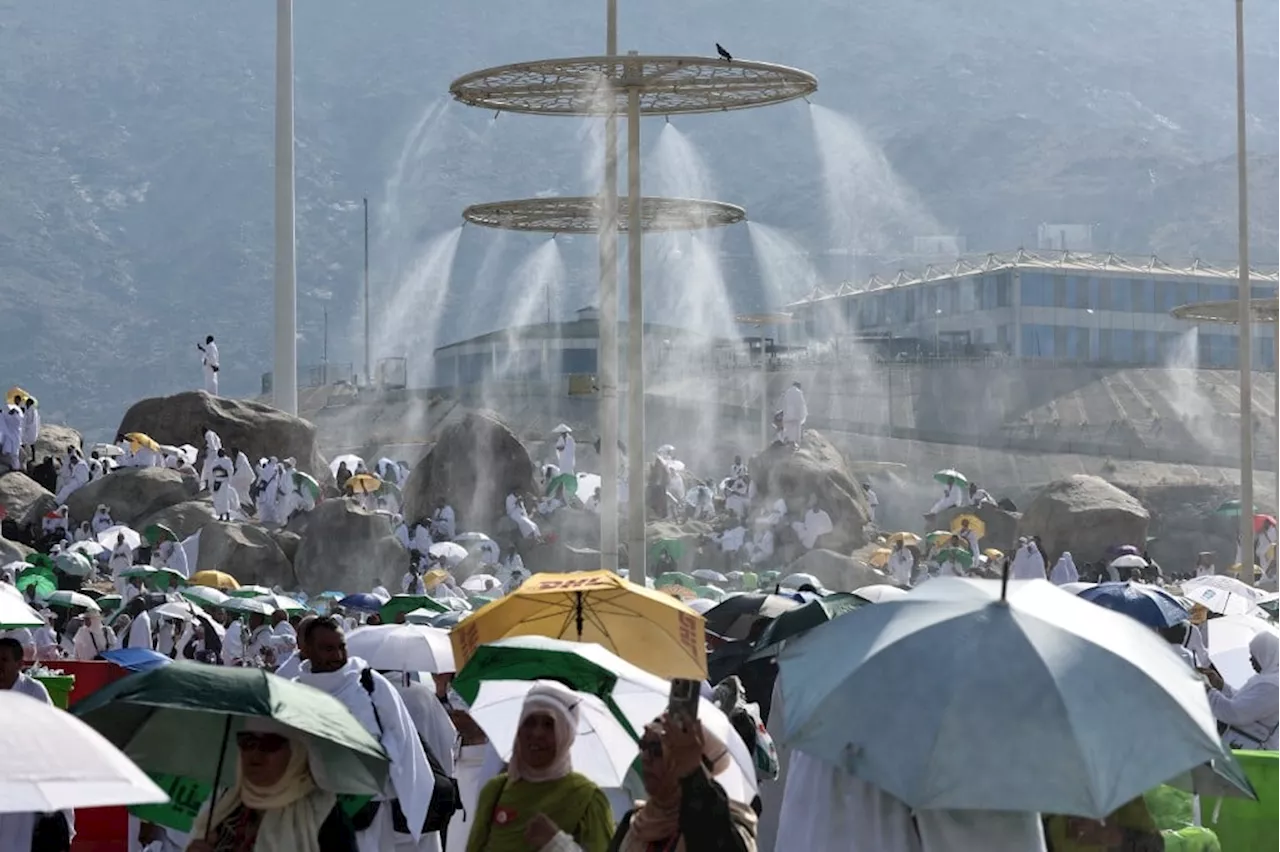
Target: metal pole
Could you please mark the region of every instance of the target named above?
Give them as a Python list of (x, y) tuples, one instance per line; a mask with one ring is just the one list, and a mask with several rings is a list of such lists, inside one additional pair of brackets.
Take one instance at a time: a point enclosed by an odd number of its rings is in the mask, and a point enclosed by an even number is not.
[(1236, 0), (1235, 5), (1238, 211), (1239, 334), (1240, 401), (1240, 534), (1241, 564), (1240, 579), (1249, 586), (1255, 583), (1252, 567), (1254, 563), (1253, 498), (1253, 417), (1252, 394), (1252, 321), (1248, 245), (1247, 175), (1243, 0)]
[[(601, 496), (600, 529), (601, 569), (616, 572), (618, 568), (619, 464), (618, 336), (617, 187), (617, 125), (615, 83), (611, 76), (606, 82), (610, 89), (607, 95), (609, 107), (605, 120), (605, 146), (604, 179), (601, 192), (601, 221), (599, 239), (599, 263), (600, 289), (597, 357), (598, 399), (601, 445)], [(617, 55), (617, 0), (607, 0), (607, 56)]]
[(369, 220), (368, 199), (363, 197), (364, 226), (364, 350), (366, 386), (373, 387), (371, 350), (370, 317), (369, 258)]
[[(626, 71), (627, 82), (628, 176), (628, 326), (629, 336), (628, 359), (628, 454), (630, 471), (628, 485), (629, 495), (628, 554), (630, 577), (635, 581), (644, 582), (646, 553), (645, 546), (645, 496), (647, 477), (645, 462), (644, 407), (644, 321), (641, 274), (641, 250), (643, 238), (641, 217), (640, 104), (639, 69), (629, 64)], [(628, 56), (635, 57), (638, 53), (631, 51)]]
[(275, 142), (275, 343), (273, 379), (273, 396), (275, 407), (289, 414), (297, 415), (296, 285), (294, 151), (292, 25), (293, 9), (292, 0), (277, 0)]
[(768, 369), (766, 340), (763, 327), (761, 327), (760, 332), (762, 359), (760, 375), (761, 395), (761, 427), (762, 449), (769, 447), (771, 443), (770, 428), (770, 404), (768, 394)]

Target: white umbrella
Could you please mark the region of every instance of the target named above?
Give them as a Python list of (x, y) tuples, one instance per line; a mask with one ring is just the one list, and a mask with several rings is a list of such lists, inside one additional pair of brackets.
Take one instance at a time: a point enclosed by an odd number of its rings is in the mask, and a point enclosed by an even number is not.
[(1257, 633), (1269, 632), (1280, 637), (1280, 630), (1262, 619), (1244, 615), (1228, 615), (1206, 620), (1207, 640), (1209, 657), (1227, 685), (1238, 689), (1255, 674), (1250, 661), (1249, 644)]
[(125, 543), (132, 549), (136, 550), (142, 546), (142, 538), (136, 531), (125, 525), (114, 525), (105, 529), (95, 537), (97, 542), (107, 548), (114, 548), (118, 535), (123, 534)]
[(1207, 575), (1186, 580), (1181, 584), (1185, 595), (1187, 591), (1197, 588), (1210, 588), (1217, 589), (1243, 597), (1248, 597), (1256, 602), (1266, 595), (1265, 591), (1248, 585), (1233, 577), (1222, 575)]
[(1077, 595), (1084, 590), (1095, 587), (1098, 584), (1090, 582), (1077, 581), (1060, 585), (1059, 589), (1070, 594)]
[(267, 604), (276, 609), (283, 610), (288, 613), (305, 613), (308, 609), (307, 605), (291, 597), (281, 594), (272, 593), (270, 594), (255, 596), (255, 599)]
[(700, 569), (692, 571), (692, 576), (697, 580), (705, 584), (715, 583), (722, 584), (728, 582), (728, 578), (723, 574), (711, 569)]
[(498, 578), (491, 574), (479, 573), (469, 577), (461, 584), (461, 588), (465, 591), (482, 594), (496, 588), (501, 589), (502, 585)]
[(1144, 568), (1148, 567), (1148, 562), (1140, 556), (1132, 554), (1126, 554), (1115, 559), (1110, 563), (1110, 567), (1119, 568)]
[(467, 546), (484, 542), (491, 542), (492, 538), (481, 532), (471, 531), (460, 533), (454, 537), (453, 541), (464, 546)]
[(468, 555), (468, 551), (460, 545), (453, 542), (437, 542), (429, 545), (428, 552), (429, 556), (436, 560), (443, 562), (449, 567), (453, 567), (465, 560)]
[(100, 458), (106, 458), (113, 459), (118, 456), (123, 455), (123, 449), (119, 446), (115, 444), (97, 443), (90, 448), (90, 453), (96, 452)]
[(0, 751), (4, 756), (4, 772), (0, 776), (0, 813), (45, 812), (66, 809), (160, 803), (168, 801), (167, 795), (121, 752), (90, 727), (71, 714), (23, 694), (0, 690), (0, 717), (6, 721), (0, 728)]
[(109, 552), (109, 549), (96, 541), (86, 540), (74, 544), (67, 548), (67, 552), (76, 552), (80, 553), (90, 560), (95, 560), (102, 554)]
[(425, 608), (420, 608), (406, 613), (405, 618), (406, 622), (415, 625), (430, 625), (431, 621), (442, 613)]
[[(38, 613), (25, 603), (21, 593), (14, 594), (0, 594), (0, 630), (45, 626), (45, 622)], [(0, 584), (0, 588), (14, 588), (6, 584)]]
[(332, 473), (336, 478), (339, 467), (342, 463), (346, 462), (348, 471), (354, 473), (357, 467), (363, 463), (363, 459), (353, 454), (344, 454), (336, 457), (331, 460), (329, 465)]
[(356, 629), (347, 636), (347, 648), (350, 655), (364, 659), (369, 666), (377, 670), (446, 673), (457, 671), (448, 631), (420, 624), (404, 624), (368, 626)]
[(803, 585), (810, 585), (817, 589), (823, 588), (821, 581), (813, 575), (808, 573), (793, 573), (781, 579), (779, 586), (796, 589)]
[(215, 607), (224, 607), (230, 598), (230, 596), (217, 589), (205, 586), (187, 586), (180, 591), (181, 595), (200, 604)]
[(602, 487), (602, 479), (597, 473), (576, 473), (578, 485), (577, 497), (584, 502), (592, 497), (594, 493)]
[(873, 603), (878, 603), (906, 598), (908, 593), (900, 588), (885, 584), (873, 584), (854, 590), (851, 594)]
[(1263, 615), (1262, 611), (1257, 607), (1252, 596), (1246, 596), (1208, 586), (1200, 585), (1190, 588), (1184, 587), (1182, 597), (1194, 603), (1199, 604), (1209, 611), (1221, 615)]
[(94, 599), (82, 593), (73, 591), (59, 590), (45, 598), (45, 605), (50, 606), (76, 607), (98, 612), (100, 608)]
[(556, 427), (552, 430), (552, 434), (558, 434), (571, 433), (573, 432), (572, 428), (565, 424), (561, 423)]
[[(621, 787), (629, 768), (638, 754), (638, 745), (600, 699), (586, 693), (575, 693), (578, 699), (579, 723), (570, 754), (574, 771), (580, 773), (602, 787), (611, 788)], [(481, 683), (476, 699), (469, 707), (468, 713), (487, 735), (490, 742), (504, 761), (510, 761), (525, 697), (528, 692), (542, 681), (514, 681), (494, 680)]]
[(718, 605), (718, 601), (705, 598), (699, 598), (687, 602), (686, 606), (699, 614), (704, 614), (711, 609)]

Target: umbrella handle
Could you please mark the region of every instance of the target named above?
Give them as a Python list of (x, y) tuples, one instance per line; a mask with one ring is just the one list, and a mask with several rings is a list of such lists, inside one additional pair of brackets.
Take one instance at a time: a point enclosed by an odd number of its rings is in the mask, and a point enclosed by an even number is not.
[(1005, 602), (1008, 583), (1010, 578), (1011, 566), (1010, 561), (1006, 559), (1003, 564), (1002, 575), (1000, 600)]
[(228, 744), (231, 725), (231, 717), (229, 713), (225, 718), (225, 724), (217, 766), (213, 780), (211, 795), (204, 836), (206, 841), (212, 841), (212, 821), (218, 795), (218, 784), (224, 764), (226, 748)]

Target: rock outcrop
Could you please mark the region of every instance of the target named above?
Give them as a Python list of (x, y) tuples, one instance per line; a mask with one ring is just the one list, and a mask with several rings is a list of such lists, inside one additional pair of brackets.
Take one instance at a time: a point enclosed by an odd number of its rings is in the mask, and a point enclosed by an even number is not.
[(1114, 545), (1129, 544), (1144, 547), (1151, 515), (1136, 498), (1101, 478), (1089, 475), (1075, 475), (1049, 483), (1027, 507), (1018, 524), (1018, 536), (1039, 535), (1051, 566), (1063, 551), (1070, 551), (1077, 566), (1104, 558), (1108, 548)]
[(205, 425), (217, 432), (229, 454), (234, 448), (243, 451), (253, 462), (262, 457), (295, 458), (299, 469), (323, 481), (333, 478), (317, 448), (315, 427), (310, 423), (262, 403), (211, 396), (201, 390), (169, 396), (145, 399), (134, 404), (125, 414), (118, 431), (122, 433), (143, 432), (162, 444), (175, 445), (190, 444), (203, 450)]
[(200, 532), (198, 570), (221, 570), (234, 576), (243, 584), (260, 584), (268, 587), (278, 585), (287, 589), (296, 588), (297, 582), (292, 565), (271, 534), (254, 524), (213, 522), (203, 527)]
[(136, 523), (139, 531), (152, 524), (161, 524), (172, 530), (180, 539), (184, 539), (214, 522), (215, 518), (210, 499), (189, 500), (169, 506), (145, 517)]
[(490, 530), (505, 513), (505, 498), (513, 490), (523, 495), (536, 493), (534, 482), (534, 466), (526, 448), (509, 428), (488, 413), (468, 412), (444, 428), (432, 448), (413, 469), (404, 488), (404, 517), (410, 521), (429, 516), (441, 496), (448, 499), (455, 510), (458, 530)]
[(967, 514), (976, 515), (985, 524), (985, 534), (980, 540), (981, 549), (996, 548), (1009, 553), (1016, 543), (1018, 524), (1022, 516), (1018, 513), (1007, 512), (996, 506), (985, 504), (980, 507), (949, 508), (938, 513), (934, 520), (933, 528), (950, 530), (953, 518)]
[(26, 527), (34, 523), (38, 523), (44, 514), (57, 507), (54, 495), (22, 472), (12, 472), (0, 476), (0, 504), (5, 510), (8, 518), (21, 527)]
[(17, 542), (13, 542), (0, 537), (0, 565), (6, 564), (11, 562), (24, 560), (26, 556), (34, 552), (33, 549)]
[(195, 496), (198, 486), (194, 477), (185, 477), (175, 470), (151, 467), (119, 469), (76, 490), (67, 500), (71, 518), (75, 524), (90, 519), (99, 504), (105, 504), (116, 522), (131, 525), (166, 508), (189, 500)]
[(892, 580), (883, 572), (869, 566), (857, 559), (828, 550), (812, 550), (789, 564), (781, 573), (782, 577), (796, 573), (806, 573), (818, 578), (826, 590), (848, 592), (873, 584), (894, 584)]
[(819, 507), (829, 513), (834, 529), (820, 539), (822, 547), (839, 552), (850, 552), (867, 543), (864, 528), (869, 519), (870, 512), (863, 489), (853, 475), (843, 454), (816, 430), (806, 430), (799, 449), (793, 451), (789, 446), (773, 445), (751, 459), (749, 469), (761, 502), (769, 503), (781, 497), (786, 500), (789, 515), (802, 518), (811, 497), (816, 497)]
[(42, 423), (39, 432), (35, 448), (35, 460), (39, 462), (50, 456), (64, 457), (68, 447), (84, 448), (81, 434), (76, 430), (63, 425)]
[(359, 508), (349, 499), (324, 500), (311, 512), (293, 561), (298, 584), (309, 593), (317, 593), (326, 589), (366, 590), (381, 582), (389, 588), (396, 587), (409, 564), (408, 553), (394, 536), (389, 517), (385, 514), (371, 513)]

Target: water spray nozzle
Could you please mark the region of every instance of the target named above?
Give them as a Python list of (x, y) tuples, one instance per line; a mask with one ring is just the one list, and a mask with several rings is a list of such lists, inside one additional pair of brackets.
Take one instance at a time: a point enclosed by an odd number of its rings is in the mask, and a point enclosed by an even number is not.
[(496, 120), (498, 120), (500, 114), (500, 110), (496, 110), (493, 116), (492, 120), (496, 122)]
[(808, 106), (813, 106), (813, 104), (807, 96), (802, 96), (802, 98), (806, 104), (810, 105)]

